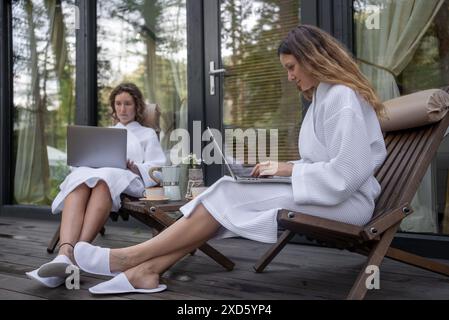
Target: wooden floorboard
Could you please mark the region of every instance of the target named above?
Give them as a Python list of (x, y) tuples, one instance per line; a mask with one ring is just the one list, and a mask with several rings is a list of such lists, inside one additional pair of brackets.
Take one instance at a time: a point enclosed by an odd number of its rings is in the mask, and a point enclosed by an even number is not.
[[(64, 286), (54, 289), (45, 288), (26, 277), (25, 272), (33, 270), (54, 257), (46, 252), (47, 244), (57, 227), (57, 222), (46, 220), (0, 217), (0, 299), (7, 300), (48, 299), (110, 299), (121, 300), (224, 299), (283, 299), (287, 300), (306, 299), (343, 299), (349, 291), (351, 286), (363, 264), (364, 257), (350, 252), (321, 247), (291, 244), (287, 245), (262, 274), (255, 273), (252, 268), (257, 259), (268, 249), (270, 245), (242, 239), (228, 239), (209, 242), (237, 264), (230, 273), (199, 251), (193, 256), (187, 256), (163, 275), (163, 282), (168, 285), (168, 290), (157, 294), (129, 294), (98, 297), (90, 294), (88, 288), (109, 278), (81, 273), (81, 290), (68, 290)], [(381, 290), (373, 290), (368, 292), (366, 299), (447, 299), (449, 295), (449, 278), (387, 259), (381, 267)], [(133, 245), (146, 240), (152, 236), (147, 226), (126, 228), (107, 223), (105, 236), (98, 236), (94, 243), (113, 248)]]

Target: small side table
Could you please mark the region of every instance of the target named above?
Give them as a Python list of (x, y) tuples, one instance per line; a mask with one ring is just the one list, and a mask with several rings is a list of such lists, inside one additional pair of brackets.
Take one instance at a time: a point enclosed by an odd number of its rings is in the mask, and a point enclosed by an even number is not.
[[(182, 216), (179, 212), (179, 208), (188, 202), (187, 200), (175, 201), (170, 201), (166, 203), (158, 203), (146, 200), (138, 200), (124, 197), (120, 211), (135, 218), (137, 220), (152, 228), (156, 231), (155, 235), (163, 230), (175, 222)], [(197, 249), (199, 249), (222, 266), (229, 271), (233, 270), (235, 264), (229, 259), (207, 243), (206, 243)]]

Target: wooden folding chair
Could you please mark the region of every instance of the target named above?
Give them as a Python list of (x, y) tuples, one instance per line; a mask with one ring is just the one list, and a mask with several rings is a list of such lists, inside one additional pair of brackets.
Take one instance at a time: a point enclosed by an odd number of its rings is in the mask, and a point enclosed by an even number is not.
[(330, 247), (345, 249), (368, 256), (365, 264), (353, 285), (346, 299), (363, 299), (367, 291), (366, 281), (370, 274), (365, 272), (368, 266), (380, 266), (384, 256), (399, 261), (441, 274), (449, 276), (449, 266), (391, 247), (391, 243), (400, 225), (401, 220), (413, 212), (410, 204), (426, 171), (440, 144), (449, 125), (449, 112), (443, 119), (436, 123), (411, 129), (389, 132), (384, 136), (388, 154), (386, 160), (376, 173), (376, 177), (382, 188), (381, 193), (377, 200), (373, 217), (369, 223), (362, 227), (304, 214), (305, 213), (280, 210), (278, 216), (278, 222), (280, 226), (286, 229), (277, 242), (254, 266), (255, 272), (262, 272), (266, 267), (296, 233), (304, 235)]

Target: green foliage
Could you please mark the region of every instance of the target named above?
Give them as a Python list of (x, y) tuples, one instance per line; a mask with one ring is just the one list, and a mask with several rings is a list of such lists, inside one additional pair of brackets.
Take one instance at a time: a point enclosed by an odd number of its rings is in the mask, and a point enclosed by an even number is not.
[(60, 191), (59, 187), (66, 177), (70, 172), (70, 171), (69, 167), (64, 163), (66, 162), (58, 162), (55, 166), (51, 166), (50, 169), (50, 199), (54, 199), (59, 192)]
[(222, 1), (221, 16), (223, 20), (222, 35), (222, 43), (223, 65), (226, 70), (224, 94), (224, 123), (227, 128), (267, 128), (279, 129), (279, 160), (290, 160), (298, 157), (297, 142), (301, 112), (299, 94), (293, 85), (287, 84), (285, 72), (279, 62), (277, 51), (278, 46), (287, 33), (299, 23), (300, 7), (300, 1), (295, 0), (279, 1)]

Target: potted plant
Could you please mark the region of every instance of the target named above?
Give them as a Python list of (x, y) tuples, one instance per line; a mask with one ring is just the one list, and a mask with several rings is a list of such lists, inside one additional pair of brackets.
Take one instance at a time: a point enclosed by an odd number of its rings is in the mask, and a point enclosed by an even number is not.
[(191, 192), (191, 188), (204, 186), (203, 173), (202, 166), (201, 168), (202, 160), (196, 157), (196, 155), (191, 153), (187, 157), (183, 159), (182, 163), (188, 166), (188, 178), (186, 194), (186, 198), (190, 199), (192, 195)]

